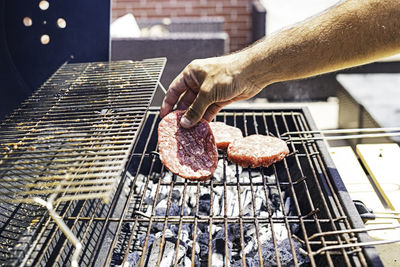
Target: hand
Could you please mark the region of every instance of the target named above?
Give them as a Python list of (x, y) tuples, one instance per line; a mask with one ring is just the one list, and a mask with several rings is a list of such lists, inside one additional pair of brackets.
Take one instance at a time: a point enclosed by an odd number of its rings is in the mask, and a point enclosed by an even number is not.
[(163, 117), (172, 111), (173, 107), (177, 102), (177, 109), (182, 110), (187, 110), (181, 121), (182, 127), (189, 128), (194, 125), (203, 118), (210, 122), (223, 107), (235, 101), (247, 99), (258, 93), (262, 88), (257, 87), (256, 85), (244, 77), (242, 69), (243, 67), (241, 56), (237, 54), (231, 55), (205, 59), (198, 59), (191, 62), (174, 80), (171, 84), (167, 92), (162, 105), (160, 113), (161, 117)]

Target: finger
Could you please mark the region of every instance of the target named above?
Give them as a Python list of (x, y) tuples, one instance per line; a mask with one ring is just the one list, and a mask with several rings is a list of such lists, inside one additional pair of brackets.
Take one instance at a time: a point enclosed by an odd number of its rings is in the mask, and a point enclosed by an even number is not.
[(232, 100), (228, 100), (230, 101), (218, 102), (220, 103), (215, 103), (209, 106), (203, 116), (203, 118), (209, 122), (213, 120), (219, 111), (225, 106), (233, 102)]
[(181, 120), (181, 126), (185, 128), (189, 128), (197, 124), (201, 119), (206, 110), (211, 103), (210, 102), (204, 93), (200, 92), (192, 103), (187, 110)]
[(182, 110), (186, 110), (193, 102), (196, 97), (198, 92), (194, 92), (193, 90), (187, 90), (185, 94), (182, 96), (177, 105), (177, 109)]
[[(182, 94), (189, 89), (193, 90), (193, 92), (199, 91), (200, 85), (197, 79), (189, 67), (186, 67), (182, 73), (177, 76), (171, 84), (167, 92), (162, 104), (160, 112), (160, 116), (163, 117), (169, 113), (173, 108)], [(194, 97), (193, 99), (190, 101), (193, 101)]]
[(189, 88), (186, 85), (184, 78), (184, 72), (183, 72), (177, 76), (173, 81), (167, 91), (162, 104), (160, 112), (160, 116), (163, 117), (169, 113), (171, 111), (181, 95)]

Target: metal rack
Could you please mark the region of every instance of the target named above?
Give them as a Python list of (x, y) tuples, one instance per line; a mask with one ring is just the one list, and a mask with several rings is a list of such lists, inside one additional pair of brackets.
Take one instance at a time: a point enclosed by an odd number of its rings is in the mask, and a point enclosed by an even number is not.
[[(208, 250), (199, 260), (201, 265), (213, 265), (213, 243), (212, 228), (223, 227), (226, 240), (233, 236), (228, 227), (236, 226), (239, 245), (235, 250), (240, 254), (242, 266), (249, 257), (245, 252), (245, 228), (255, 227), (256, 257), (263, 264), (261, 234), (266, 228), (271, 231), (271, 241), (277, 266), (282, 266), (282, 257), (274, 228), (285, 228), (294, 265), (299, 266), (296, 242), (300, 243), (303, 256), (307, 257), (311, 266), (351, 266), (382, 265), (373, 245), (380, 243), (370, 241), (360, 218), (347, 193), (321, 140), (305, 140), (315, 128), (307, 109), (242, 110), (225, 109), (215, 119), (240, 128), (244, 134), (270, 134), (287, 140), (291, 153), (282, 161), (267, 168), (249, 169), (242, 173), (236, 165), (234, 176), (227, 176), (227, 169), (232, 167), (222, 150), (219, 156), (222, 166), (222, 178), (205, 181), (188, 181), (169, 173), (157, 157), (157, 128), (160, 120), (158, 110), (147, 110), (165, 60), (155, 59), (138, 62), (93, 63), (65, 65), (37, 92), (7, 119), (1, 127), (2, 151), (0, 191), (2, 216), (0, 216), (1, 264), (34, 266), (49, 265), (77, 265), (84, 266), (123, 265), (132, 262), (133, 252), (139, 255), (138, 264), (146, 265), (146, 255), (151, 254), (155, 264), (163, 262), (167, 240), (166, 233), (171, 226), (177, 227), (177, 239), (174, 247), (173, 265), (177, 266), (181, 235), (185, 227), (191, 227), (190, 241), (195, 244), (199, 241), (198, 229), (209, 229), (207, 238)], [(277, 216), (267, 200), (264, 214), (258, 214), (254, 192), (261, 192), (268, 200), (271, 190), (277, 191), (277, 202), (282, 213)], [(221, 190), (223, 200), (220, 214), (214, 214), (214, 205), (211, 201), (206, 211), (199, 211), (200, 192), (207, 192), (212, 200), (215, 196), (215, 190)], [(161, 236), (159, 249), (150, 248), (150, 237), (153, 225), (159, 225)], [(227, 194), (230, 189), (237, 199), (237, 215), (228, 215)], [(176, 189), (180, 192), (179, 213), (169, 216)], [(250, 212), (245, 212), (240, 194), (244, 189), (250, 192)], [(166, 195), (166, 206), (164, 214), (155, 213), (156, 204), (162, 193)], [(186, 201), (191, 191), (196, 194), (191, 213), (185, 214)], [(225, 265), (230, 265), (229, 253), (231, 249), (227, 241), (223, 245)], [(292, 197), (293, 211), (285, 212), (285, 198)], [(192, 261), (196, 261), (196, 253), (193, 248), (188, 255)], [(139, 184), (144, 185), (140, 191), (136, 188)], [(261, 175), (261, 180), (252, 179)], [(125, 173), (129, 161), (129, 172)], [(150, 195), (153, 202), (147, 202)]]
[[(142, 146), (135, 150), (133, 162), (135, 172), (129, 187), (131, 188), (142, 179), (141, 183), (148, 184), (153, 180), (156, 186), (153, 205), (146, 204), (145, 198), (148, 194), (146, 187), (141, 194), (135, 195), (132, 188), (129, 194), (120, 218), (116, 218), (117, 228), (109, 253), (105, 259), (106, 263), (124, 264), (128, 261), (129, 253), (136, 250), (141, 256), (140, 265), (145, 264), (152, 225), (162, 222), (161, 244), (156, 259), (157, 264), (161, 263), (163, 256), (166, 229), (171, 225), (178, 226), (178, 241), (183, 225), (192, 225), (193, 240), (195, 244), (197, 227), (209, 227), (209, 250), (202, 263), (212, 265), (212, 241), (211, 228), (216, 225), (224, 225), (226, 241), (228, 238), (227, 225), (238, 224), (240, 230), (237, 234), (240, 238), (242, 264), (246, 265), (246, 255), (244, 251), (245, 242), (242, 230), (248, 225), (255, 225), (256, 232), (266, 227), (272, 230), (279, 225), (284, 225), (292, 240), (299, 240), (303, 245), (302, 253), (308, 257), (312, 266), (324, 264), (331, 266), (366, 266), (367, 264), (380, 265), (380, 261), (370, 241), (355, 209), (345, 191), (337, 190), (342, 186), (341, 181), (332, 171), (327, 154), (320, 141), (305, 141), (301, 140), (289, 142), (290, 149), (293, 153), (289, 157), (267, 169), (263, 168), (249, 171), (249, 177), (258, 172), (264, 177), (273, 173), (277, 182), (270, 183), (265, 179), (260, 183), (252, 182), (251, 176), (248, 182), (241, 182), (240, 174), (236, 173), (236, 179), (228, 180), (225, 171), (222, 183), (213, 179), (206, 182), (188, 181), (174, 175), (171, 181), (166, 181), (161, 178), (155, 180), (153, 176), (162, 177), (166, 171), (152, 151), (156, 151), (155, 132), (159, 120), (157, 111), (148, 115), (145, 129), (141, 136)], [(268, 188), (274, 187), (279, 193), (280, 203), (284, 203), (283, 194), (293, 197), (296, 211), (294, 215), (270, 216), (257, 216), (254, 204), (254, 194), (252, 195), (253, 203), (253, 214), (248, 216), (243, 214), (239, 195), (239, 216), (227, 216), (226, 205), (222, 216), (214, 216), (211, 201), (208, 215), (200, 215), (197, 209), (194, 215), (184, 215), (185, 201), (180, 202), (180, 215), (166, 216), (171, 206), (172, 191), (181, 187), (183, 200), (190, 187), (198, 194), (201, 188), (208, 190), (211, 198), (216, 187), (222, 187), (225, 197), (228, 186), (234, 188), (239, 192), (248, 187), (252, 193), (257, 188), (264, 191), (267, 199)], [(218, 114), (217, 120), (241, 128), (245, 135), (254, 134), (272, 134), (279, 137), (285, 132), (296, 131), (309, 131), (312, 123), (302, 110), (250, 111), (223, 111)], [(164, 215), (155, 215), (155, 204), (162, 188), (167, 188), (168, 195), (167, 210)], [(278, 266), (280, 266), (280, 257), (275, 235), (273, 235), (273, 243)], [(262, 266), (262, 254), (260, 241), (257, 239), (258, 257)], [(295, 249), (290, 241), (294, 265), (298, 265)], [(229, 265), (227, 241), (225, 242), (225, 266)], [(292, 224), (300, 225), (300, 230), (298, 234), (291, 232)], [(127, 234), (121, 230), (126, 223), (132, 224)], [(223, 160), (225, 168), (228, 164), (225, 153), (221, 153), (219, 157)], [(113, 262), (114, 253), (120, 253), (122, 260)], [(179, 240), (175, 245), (175, 260), (178, 254)], [(145, 235), (144, 244), (140, 244), (140, 233)], [(195, 207), (199, 207), (199, 197), (197, 197)], [(192, 249), (191, 259), (196, 258)], [(177, 266), (176, 259), (173, 266)], [(151, 212), (149, 217), (148, 208)]]
[[(0, 195), (1, 209), (13, 211), (2, 215), (1, 222), (7, 227), (14, 224), (13, 220), (30, 221), (29, 231), (36, 227), (35, 234), (42, 234), (40, 227), (53, 224), (42, 217), (47, 212), (72, 243), (75, 248), (70, 265), (77, 265), (78, 256), (83, 248), (81, 244), (60, 216), (60, 206), (68, 210), (72, 202), (78, 200), (101, 199), (107, 203), (113, 195), (121, 179), (124, 175), (131, 156), (131, 152), (156, 88), (166, 59), (151, 59), (135, 62), (129, 61), (65, 64), (27, 100), (0, 125)], [(16, 244), (26, 249), (34, 247), (22, 246), (19, 238), (23, 237), (28, 240), (23, 228), (12, 236), (5, 236), (6, 230), (0, 233), (1, 237), (10, 241), (9, 248)], [(32, 215), (26, 213), (15, 219), (12, 215), (29, 206), (25, 204), (37, 204), (46, 209), (38, 209), (33, 221)], [(8, 264), (11, 258), (20, 258), (24, 253), (4, 248), (2, 260)], [(25, 241), (28, 245), (31, 241), (38, 243), (32, 240)], [(17, 221), (14, 227), (19, 226)]]

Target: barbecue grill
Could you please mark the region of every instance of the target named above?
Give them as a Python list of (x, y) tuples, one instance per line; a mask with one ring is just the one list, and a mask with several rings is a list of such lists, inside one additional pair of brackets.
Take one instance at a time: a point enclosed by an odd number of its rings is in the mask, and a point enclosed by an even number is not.
[(371, 242), (322, 141), (308, 136), (320, 137), (320, 133), (309, 133), (316, 128), (307, 109), (223, 109), (215, 119), (240, 128), (245, 136), (252, 134), (269, 134), (286, 140), (291, 152), (284, 160), (267, 168), (245, 169), (228, 162), (226, 153), (219, 151), (219, 165), (213, 177), (206, 182), (186, 180), (169, 172), (162, 164), (157, 155), (157, 127), (160, 119), (158, 110), (149, 107), (165, 63), (165, 59), (150, 59), (141, 61), (124, 61), (64, 64), (27, 100), (2, 122), (0, 130), (0, 176), (0, 260), (2, 265), (50, 266), (54, 265), (107, 266), (189, 266), (263, 266), (322, 266), (382, 266), (381, 262), (373, 246), (382, 242)]

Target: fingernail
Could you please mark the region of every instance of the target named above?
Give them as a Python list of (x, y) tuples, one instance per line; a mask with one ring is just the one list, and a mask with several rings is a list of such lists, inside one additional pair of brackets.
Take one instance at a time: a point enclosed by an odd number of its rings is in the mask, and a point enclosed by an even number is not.
[(190, 128), (192, 124), (186, 117), (182, 117), (181, 122), (180, 122), (182, 127), (186, 128)]

